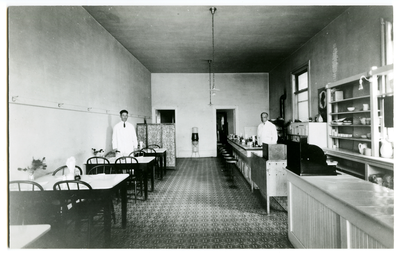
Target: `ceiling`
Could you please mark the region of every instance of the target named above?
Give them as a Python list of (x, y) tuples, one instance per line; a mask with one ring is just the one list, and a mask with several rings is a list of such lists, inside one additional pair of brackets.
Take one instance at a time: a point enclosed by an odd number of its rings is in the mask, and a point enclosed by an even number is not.
[[(214, 15), (214, 51), (213, 72), (220, 73), (249, 73), (268, 72), (277, 66), (346, 10), (350, 6), (215, 6), (217, 10)], [(207, 73), (209, 69), (208, 60), (213, 60), (212, 35), (212, 15), (209, 6), (85, 6), (84, 8), (113, 36), (152, 73)]]

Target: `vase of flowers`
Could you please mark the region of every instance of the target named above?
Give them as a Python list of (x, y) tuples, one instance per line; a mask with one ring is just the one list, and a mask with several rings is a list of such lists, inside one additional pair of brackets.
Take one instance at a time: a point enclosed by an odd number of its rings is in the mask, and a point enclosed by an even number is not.
[(41, 169), (45, 170), (47, 166), (45, 162), (45, 158), (44, 156), (41, 160), (39, 159), (35, 159), (33, 158), (31, 165), (25, 168), (18, 168), (18, 170), (23, 171), (24, 171), (28, 172), (28, 176), (29, 180), (34, 180), (34, 174), (36, 170)]
[(96, 150), (95, 148), (92, 148), (93, 154), (94, 156), (103, 157), (104, 156), (104, 152), (103, 149)]

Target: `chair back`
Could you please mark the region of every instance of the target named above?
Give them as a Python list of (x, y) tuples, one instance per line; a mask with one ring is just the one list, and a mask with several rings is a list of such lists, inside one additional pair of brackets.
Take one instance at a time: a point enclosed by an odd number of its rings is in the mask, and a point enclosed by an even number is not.
[(143, 151), (145, 153), (156, 153), (155, 149), (147, 147), (148, 148), (144, 148), (139, 151)]
[[(68, 169), (69, 170), (67, 166), (68, 165), (63, 165), (65, 166), (62, 166), (58, 168), (54, 171), (53, 171), (52, 175), (54, 176), (60, 172), (62, 172), (62, 175), (65, 175), (65, 169)], [(82, 170), (79, 166), (75, 165), (75, 168), (79, 169), (80, 173), (81, 176), (82, 174)]]
[(110, 164), (109, 160), (107, 158), (103, 157), (97, 157), (96, 156), (88, 158), (86, 164)]
[(151, 148), (161, 148), (159, 145), (155, 144), (150, 144), (146, 147)]
[(59, 181), (54, 184), (53, 186), (53, 190), (92, 190), (92, 187), (87, 182), (78, 180), (62, 180), (64, 181)]
[(134, 173), (134, 168), (131, 166), (128, 165), (131, 164), (138, 163), (138, 161), (135, 157), (129, 156), (122, 156), (124, 157), (119, 157), (115, 162), (115, 164), (128, 164), (122, 167), (124, 168), (121, 168), (122, 172), (127, 173), (129, 174), (131, 178), (134, 176), (135, 172)]
[(9, 182), (9, 191), (42, 191), (44, 190), (42, 186), (36, 182), (28, 180), (15, 180)]
[(128, 155), (130, 156), (135, 157), (140, 157), (145, 155), (144, 151), (140, 150), (137, 150), (132, 152)]
[(116, 159), (115, 164), (123, 164), (138, 163), (138, 161), (135, 157), (129, 156), (122, 156), (124, 157), (120, 157)]
[(87, 173), (88, 175), (101, 174), (117, 174), (119, 173), (113, 165), (109, 164), (105, 164), (103, 165), (97, 165), (90, 169), (88, 173)]
[[(46, 199), (41, 200), (33, 199), (29, 197), (25, 197), (17, 195), (9, 198), (9, 221), (10, 225), (14, 225), (35, 224), (46, 222), (49, 215), (45, 213), (48, 210), (45, 206)], [(33, 181), (25, 180), (15, 180), (9, 182), (9, 192), (35, 191), (44, 191), (43, 187), (39, 184)]]

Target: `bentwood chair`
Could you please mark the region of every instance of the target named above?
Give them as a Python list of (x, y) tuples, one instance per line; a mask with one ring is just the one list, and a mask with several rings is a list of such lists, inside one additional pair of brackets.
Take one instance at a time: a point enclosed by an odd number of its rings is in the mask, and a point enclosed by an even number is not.
[(132, 152), (128, 155), (130, 156), (135, 157), (140, 157), (145, 155), (145, 153), (141, 150), (137, 150)]
[(118, 165), (126, 164), (127, 165), (123, 166), (122, 172), (129, 174), (128, 181), (128, 186), (134, 185), (133, 186), (134, 190), (135, 202), (136, 204), (137, 198), (137, 189), (138, 183), (141, 195), (143, 193), (142, 186), (143, 185), (142, 178), (142, 174), (140, 170), (135, 171), (133, 163), (134, 164), (138, 164), (138, 162), (136, 158), (131, 156), (122, 156), (124, 157), (119, 157), (115, 162), (116, 166), (119, 167)]
[(162, 148), (157, 144), (150, 144), (146, 147), (150, 148), (154, 148), (152, 149), (157, 148)]
[[(15, 225), (33, 224), (40, 220), (44, 217), (44, 213), (42, 209), (42, 203), (37, 203), (36, 201), (30, 200), (19, 201), (13, 198), (9, 198), (10, 204), (10, 212), (9, 210), (10, 224)], [(9, 182), (9, 191), (44, 191), (43, 187), (39, 184), (33, 181), (25, 180), (15, 180)]]
[[(89, 170), (87, 174), (89, 175), (104, 174), (118, 174), (122, 172), (118, 171), (117, 170), (114, 165), (108, 164), (102, 164), (104, 165), (99, 165), (95, 166)], [(112, 199), (110, 204), (111, 208), (112, 216), (114, 223), (116, 223), (115, 211), (114, 210), (114, 205), (112, 201)]]
[(97, 157), (96, 156), (88, 158), (86, 164), (110, 164), (109, 160), (107, 158), (103, 157)]
[(100, 164), (102, 165), (97, 165), (90, 169), (87, 173), (88, 175), (103, 174), (119, 174), (120, 172), (119, 170), (118, 172), (114, 165), (108, 164)]
[[(97, 203), (97, 199), (83, 199), (78, 196), (74, 194), (70, 194), (68, 199), (62, 200), (59, 216), (61, 222), (60, 227), (64, 230), (64, 234), (67, 229), (68, 225), (74, 222), (76, 233), (81, 231), (80, 227), (82, 220), (87, 221), (88, 227), (86, 234), (87, 236), (86, 242), (90, 247), (90, 243), (92, 236), (93, 217), (99, 214), (99, 210), (101, 209)], [(66, 180), (57, 182), (53, 186), (53, 190), (57, 191), (92, 190), (91, 185), (84, 181), (76, 180)]]
[[(65, 171), (66, 168), (69, 172), (68, 166), (67, 168), (67, 165), (63, 165), (65, 166), (62, 166), (53, 171), (52, 175), (55, 176), (57, 174), (62, 173), (62, 175), (65, 175), (66, 174)], [(82, 174), (82, 170), (79, 166), (75, 165), (75, 169), (76, 167), (79, 171), (81, 176)]]
[(141, 151), (145, 153), (146, 154), (151, 154), (149, 155), (150, 157), (153, 153), (156, 161), (156, 173), (159, 178), (160, 178), (161, 173), (162, 173), (160, 157), (156, 155), (156, 152), (154, 148), (146, 147), (148, 148), (144, 148), (139, 151)]

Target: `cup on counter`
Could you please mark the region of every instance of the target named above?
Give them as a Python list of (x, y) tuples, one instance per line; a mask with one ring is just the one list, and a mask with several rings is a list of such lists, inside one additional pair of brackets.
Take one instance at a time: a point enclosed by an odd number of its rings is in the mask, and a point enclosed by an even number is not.
[(372, 154), (372, 150), (369, 148), (365, 148), (364, 155), (369, 156), (373, 155)]

